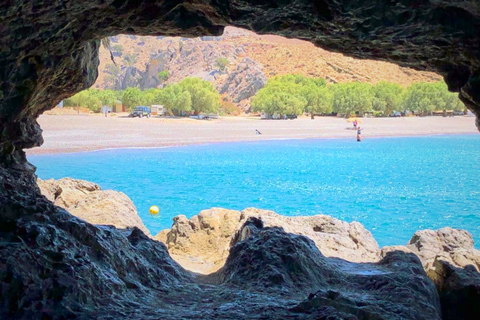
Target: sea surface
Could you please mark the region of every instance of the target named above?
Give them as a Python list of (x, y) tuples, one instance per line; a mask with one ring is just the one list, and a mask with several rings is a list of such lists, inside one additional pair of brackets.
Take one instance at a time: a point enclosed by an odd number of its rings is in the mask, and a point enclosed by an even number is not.
[[(268, 209), (287, 216), (326, 214), (349, 222), (357, 220), (373, 233), (380, 246), (406, 244), (417, 229), (435, 229), (447, 226), (465, 229), (472, 233), (478, 249), (480, 242), (480, 135), (447, 135), (443, 136), (405, 137), (367, 139), (359, 143), (354, 140), (336, 139), (283, 140), (255, 142), (237, 142), (150, 149), (126, 149), (64, 154), (32, 155), (27, 158), (37, 167), (37, 174), (42, 179), (69, 177), (96, 182), (104, 189), (112, 189), (124, 192), (133, 200), (143, 221), (153, 235), (165, 228), (170, 228), (174, 216), (182, 214), (191, 217), (204, 209), (219, 207), (240, 210), (249, 207)], [(154, 204), (160, 208), (159, 216), (150, 216), (149, 209)]]

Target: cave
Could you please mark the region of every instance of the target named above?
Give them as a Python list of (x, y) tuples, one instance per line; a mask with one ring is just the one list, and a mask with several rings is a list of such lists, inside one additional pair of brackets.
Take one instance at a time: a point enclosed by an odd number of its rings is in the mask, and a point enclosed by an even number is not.
[[(63, 99), (91, 86), (97, 77), (98, 55), (101, 39), (119, 34), (196, 37), (221, 34), (225, 26), (236, 26), (263, 34), (275, 34), (309, 41), (320, 47), (355, 57), (381, 60), (420, 70), (433, 71), (443, 76), (450, 90), (459, 93), (459, 97), (477, 117), (476, 125), (480, 128), (480, 4), (476, 1), (336, 1), (328, 0), (240, 1), (136, 1), (130, 0), (46, 1), (17, 0), (1, 2), (0, 36), (2, 49), (0, 53), (0, 286), (2, 294), (0, 312), (6, 319), (76, 319), (103, 318), (176, 319), (184, 318), (267, 319), (290, 317), (301, 319), (407, 319), (419, 318), (413, 309), (424, 311), (423, 319), (441, 319), (438, 294), (417, 265), (413, 277), (399, 261), (416, 260), (406, 253), (388, 252), (377, 268), (385, 267), (376, 274), (386, 288), (395, 288), (381, 304), (380, 312), (372, 306), (376, 303), (358, 300), (357, 288), (369, 286), (368, 279), (355, 277), (338, 266), (341, 262), (325, 260), (306, 238), (293, 236), (275, 228), (254, 228), (252, 239), (236, 246), (221, 273), (200, 281), (173, 261), (164, 246), (148, 238), (139, 230), (121, 230), (97, 227), (75, 218), (43, 197), (36, 184), (35, 167), (28, 163), (24, 150), (43, 144), (42, 131), (36, 120), (40, 114), (56, 105)], [(271, 266), (268, 276), (252, 274), (243, 263), (248, 255), (264, 256), (264, 263)], [(347, 289), (344, 293), (329, 289), (333, 282), (342, 282)], [(284, 292), (294, 292), (303, 302), (292, 302)], [(322, 290), (308, 293), (306, 283), (313, 283)], [(392, 302), (406, 297), (415, 306)], [(381, 300), (381, 289), (377, 288), (372, 300)], [(464, 300), (464, 304), (473, 307), (478, 300)], [(454, 319), (455, 313), (444, 312), (444, 318)], [(415, 298), (413, 287), (425, 294)], [(259, 247), (273, 254), (259, 253)], [(399, 275), (393, 279), (387, 275), (393, 272)], [(400, 291), (398, 283), (408, 283)], [(297, 250), (297, 256), (285, 254)]]

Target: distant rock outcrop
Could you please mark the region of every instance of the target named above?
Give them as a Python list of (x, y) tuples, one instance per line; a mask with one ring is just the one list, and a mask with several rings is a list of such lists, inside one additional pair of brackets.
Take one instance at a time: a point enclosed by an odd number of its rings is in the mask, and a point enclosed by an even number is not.
[(319, 215), (307, 217), (288, 217), (279, 215), (271, 211), (249, 208), (241, 212), (237, 211), (217, 208), (202, 211), (188, 220), (185, 216), (179, 216), (175, 218), (171, 229), (160, 232), (155, 238), (165, 243), (174, 259), (187, 269), (198, 272), (205, 273), (217, 270), (223, 265), (227, 257), (234, 238), (248, 218), (253, 217), (260, 219), (265, 227), (282, 227), (286, 232), (306, 236), (313, 240), (315, 244), (323, 254), (329, 257), (336, 257), (355, 262), (372, 262), (378, 260), (379, 248), (377, 243), (369, 231), (357, 222), (347, 223), (326, 215)]
[(141, 220), (133, 203), (128, 196), (121, 192), (110, 190), (103, 190), (96, 184), (86, 181), (67, 178), (56, 180), (38, 180), (38, 184), (43, 195), (55, 204), (67, 210), (75, 216), (93, 224), (104, 225), (112, 225), (118, 228), (129, 228), (136, 227), (143, 231), (146, 235), (151, 235)]
[(235, 69), (231, 71), (219, 90), (220, 94), (227, 94), (227, 96), (231, 98), (234, 103), (238, 103), (255, 95), (259, 90), (265, 86), (267, 79), (261, 68), (260, 64), (247, 57), (242, 59)]

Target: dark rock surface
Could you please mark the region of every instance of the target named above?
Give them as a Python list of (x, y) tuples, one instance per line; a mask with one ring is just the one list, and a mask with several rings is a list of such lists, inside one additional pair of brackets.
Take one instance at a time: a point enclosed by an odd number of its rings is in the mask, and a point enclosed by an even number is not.
[(137, 228), (120, 230), (113, 227), (97, 227), (82, 221), (50, 203), (44, 198), (39, 198), (36, 207), (31, 208), (31, 214), (15, 221), (2, 219), (0, 226), (0, 313), (4, 319), (233, 319), (440, 319), (439, 298), (434, 286), (427, 278), (418, 259), (413, 255), (393, 251), (379, 263), (357, 264), (323, 256), (312, 241), (302, 236), (287, 234), (280, 228), (251, 229), (250, 235), (235, 245), (225, 267), (216, 274), (200, 277), (185, 271), (170, 258), (164, 245), (147, 237)]
[(234, 288), (240, 288), (252, 292), (259, 292), (270, 297), (280, 294), (282, 297), (295, 296), (301, 300), (293, 305), (287, 305), (289, 310), (299, 318), (322, 319), (440, 319), (440, 306), (437, 293), (433, 285), (426, 275), (419, 260), (415, 255), (402, 252), (391, 252), (378, 263), (354, 263), (336, 258), (327, 258), (320, 253), (312, 240), (302, 236), (285, 233), (282, 228), (264, 228), (260, 219), (252, 218), (246, 222), (244, 228), (248, 228), (248, 232), (239, 232), (247, 235), (245, 239), (237, 243), (231, 248), (230, 255), (224, 267), (214, 274), (204, 277), (204, 281)]
[(480, 274), (474, 266), (470, 265), (464, 268), (455, 267), (448, 261), (438, 256), (433, 263), (434, 272), (429, 272), (429, 276), (434, 282), (440, 295), (442, 309), (443, 319), (448, 320), (467, 319), (469, 320), (480, 319)]
[[(1, 294), (0, 313), (3, 319), (55, 319), (80, 318), (123, 317), (125, 312), (142, 309), (143, 299), (155, 293), (166, 293), (188, 284), (194, 286), (191, 275), (186, 272), (170, 258), (165, 246), (148, 238), (137, 228), (121, 230), (110, 227), (96, 227), (74, 217), (64, 210), (50, 204), (44, 199), (39, 199), (39, 203), (29, 216), (8, 222), (2, 219), (0, 237), (0, 290)], [(160, 301), (158, 307), (163, 307)]]

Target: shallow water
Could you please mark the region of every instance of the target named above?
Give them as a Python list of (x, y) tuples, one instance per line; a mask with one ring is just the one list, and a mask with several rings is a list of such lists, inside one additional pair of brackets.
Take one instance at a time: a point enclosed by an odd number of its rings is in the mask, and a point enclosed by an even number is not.
[[(133, 200), (143, 221), (152, 234), (171, 226), (173, 216), (181, 214), (191, 217), (206, 208), (219, 207), (241, 210), (247, 207), (265, 208), (288, 216), (327, 214), (346, 221), (359, 221), (372, 232), (380, 246), (406, 243), (416, 230), (449, 226), (465, 229), (472, 233), (479, 248), (480, 240), (480, 189), (477, 184), (480, 173), (480, 135), (453, 135), (445, 136), (382, 138), (364, 140), (360, 143), (342, 139), (322, 140), (314, 139), (210, 144), (158, 149), (128, 149), (66, 154), (38, 155), (27, 157), (38, 168), (37, 173), (41, 179), (69, 177), (96, 182), (104, 189), (112, 189), (124, 192)], [(148, 208), (152, 205), (160, 206), (160, 214), (155, 217), (149, 215)]]

